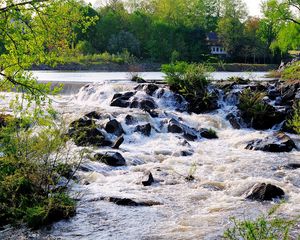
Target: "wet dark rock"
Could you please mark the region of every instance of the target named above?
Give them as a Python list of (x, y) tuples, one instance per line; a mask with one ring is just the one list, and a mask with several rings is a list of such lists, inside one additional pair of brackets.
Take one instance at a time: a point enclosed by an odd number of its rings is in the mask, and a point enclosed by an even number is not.
[(120, 153), (111, 151), (107, 151), (109, 152), (101, 153), (96, 153), (94, 156), (95, 160), (100, 161), (110, 166), (123, 166), (127, 163), (126, 162), (124, 158)]
[(299, 169), (300, 167), (300, 163), (291, 163), (287, 164), (283, 166), (281, 167), (285, 169), (292, 170)]
[(226, 120), (228, 120), (233, 128), (236, 129), (241, 129), (241, 118), (235, 115), (234, 113), (231, 113), (226, 116)]
[(112, 106), (125, 108), (129, 106), (130, 102), (129, 104), (129, 99), (134, 96), (136, 92), (128, 92), (124, 93), (118, 93), (114, 95), (110, 105)]
[(85, 115), (86, 118), (93, 119), (97, 119), (97, 120), (101, 119), (101, 114), (99, 112), (93, 111)]
[(147, 99), (142, 99), (140, 102), (139, 107), (144, 110), (152, 110), (157, 108), (157, 106), (153, 99), (151, 98), (145, 98)]
[(117, 107), (126, 108), (129, 106), (129, 102), (128, 101), (121, 98), (117, 98), (113, 100), (112, 101), (110, 105), (111, 106)]
[(146, 81), (141, 77), (136, 75), (132, 77), (131, 80), (131, 81), (139, 83), (146, 83)]
[(112, 146), (113, 149), (118, 149), (123, 142), (124, 142), (124, 138), (123, 135), (119, 137), (115, 140), (115, 141)]
[(247, 193), (246, 199), (258, 201), (270, 201), (277, 198), (281, 198), (285, 195), (284, 191), (280, 188), (276, 186), (271, 184), (262, 183), (258, 183), (256, 184), (255, 184), (248, 194)]
[(94, 125), (95, 125), (95, 121), (87, 117), (84, 117), (80, 118), (72, 122), (69, 127), (73, 129), (78, 128), (86, 127), (90, 127)]
[(168, 132), (173, 133), (183, 133), (183, 137), (187, 140), (190, 141), (194, 141), (198, 138), (196, 130), (188, 126), (181, 123), (174, 119), (170, 119), (168, 123)]
[(201, 137), (209, 139), (217, 139), (218, 137), (215, 131), (211, 129), (200, 129), (200, 133)]
[(218, 103), (218, 95), (215, 93), (211, 93), (209, 98), (205, 99), (205, 101), (203, 100), (204, 96), (198, 96), (195, 98), (190, 98), (192, 99), (187, 98), (188, 104), (188, 111), (194, 113), (198, 114), (215, 110), (219, 108)]
[(144, 86), (143, 89), (148, 95), (152, 96), (155, 91), (159, 88), (156, 84), (148, 84)]
[(99, 130), (95, 124), (94, 120), (89, 119), (85, 117), (83, 117), (71, 123), (68, 132), (68, 134), (73, 140), (77, 146), (111, 146), (111, 141), (107, 140), (105, 135), (100, 129)]
[(183, 127), (184, 129), (183, 125), (174, 119), (171, 119), (168, 124), (168, 132), (173, 133), (183, 133)]
[(113, 134), (117, 136), (121, 136), (124, 132), (124, 131), (121, 124), (115, 119), (111, 120), (110, 120), (106, 123), (105, 128), (106, 132)]
[(274, 107), (270, 105), (266, 104), (265, 105), (265, 110), (258, 112), (253, 112), (248, 109), (244, 110), (241, 110), (241, 116), (244, 122), (248, 124), (249, 127), (253, 127), (254, 129), (261, 130), (270, 129), (276, 124), (278, 124), (285, 120), (286, 115), (286, 111), (279, 111)]
[(147, 186), (151, 186), (152, 184), (153, 182), (154, 184), (154, 179), (152, 174), (149, 170), (148, 172), (145, 172), (143, 177), (142, 180), (142, 185)]
[(250, 141), (246, 147), (246, 149), (251, 150), (259, 150), (269, 152), (289, 152), (293, 150), (296, 146), (292, 139), (288, 136), (282, 132), (278, 132), (264, 139), (258, 139)]
[(151, 131), (152, 127), (150, 123), (143, 125), (138, 125), (135, 129), (134, 131), (137, 132), (139, 132), (143, 134), (144, 135), (149, 137), (151, 135)]
[(144, 207), (157, 205), (161, 205), (161, 203), (153, 201), (136, 201), (128, 198), (110, 197), (105, 197), (100, 199), (103, 200), (114, 203), (121, 206), (129, 206), (134, 207), (132, 206), (139, 207), (137, 206)]
[(149, 110), (147, 111), (152, 118), (156, 118), (160, 115), (159, 114), (157, 111), (153, 110)]
[(186, 151), (182, 151), (180, 152), (181, 156), (191, 156), (195, 153), (191, 150), (184, 150)]
[(133, 116), (128, 114), (128, 116), (127, 114), (125, 118), (125, 122), (127, 125), (131, 125), (136, 123), (137, 121)]

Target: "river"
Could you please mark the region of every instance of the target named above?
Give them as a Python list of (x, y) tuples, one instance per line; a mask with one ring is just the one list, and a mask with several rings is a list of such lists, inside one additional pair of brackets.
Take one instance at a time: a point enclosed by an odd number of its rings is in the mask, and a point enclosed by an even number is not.
[[(258, 131), (251, 129), (234, 130), (224, 116), (235, 107), (231, 103), (220, 100), (221, 109), (211, 113), (203, 114), (189, 114), (184, 111), (177, 111), (178, 107), (173, 95), (167, 88), (161, 98), (155, 93), (153, 98), (158, 107), (159, 117), (154, 119), (147, 113), (138, 109), (111, 107), (110, 102), (115, 93), (130, 91), (138, 84), (128, 81), (126, 73), (62, 72), (35, 72), (41, 81), (70, 81), (80, 83), (96, 82), (77, 92), (73, 92), (56, 98), (54, 104), (69, 122), (76, 119), (89, 112), (97, 110), (102, 114), (109, 114), (120, 122), (125, 132), (125, 140), (118, 151), (123, 155), (127, 162), (125, 167), (110, 167), (102, 163), (85, 160), (83, 164), (88, 171), (78, 171), (80, 181), (72, 185), (72, 192), (78, 200), (77, 215), (69, 220), (56, 223), (49, 229), (42, 230), (47, 234), (60, 239), (115, 240), (177, 240), (205, 239), (212, 240), (221, 239), (225, 229), (231, 226), (230, 217), (245, 218), (254, 218), (269, 211), (275, 204), (245, 201), (245, 192), (257, 182), (273, 183), (286, 191), (286, 203), (279, 209), (279, 213), (292, 217), (300, 213), (300, 185), (299, 170), (291, 171), (278, 169), (277, 167), (300, 159), (300, 151), (294, 151), (287, 153), (270, 153), (246, 150), (245, 145), (247, 141), (266, 136), (274, 130)], [(163, 123), (170, 118), (180, 119), (183, 123), (196, 129), (213, 128), (220, 138), (211, 140), (200, 138), (187, 144), (182, 144), (183, 140), (178, 134), (168, 133)], [(103, 200), (103, 197), (117, 197), (157, 202), (161, 204), (149, 207), (136, 207), (120, 206)], [(135, 126), (127, 125), (124, 119), (127, 114), (134, 116), (139, 124), (150, 123), (153, 127), (150, 138), (133, 131)], [(151, 171), (156, 181), (154, 185), (147, 187), (140, 184), (143, 171)], [(251, 76), (240, 73), (214, 73), (214, 79), (223, 79), (234, 75)], [(161, 80), (162, 73), (148, 73), (142, 75), (147, 79)], [(186, 181), (185, 177), (193, 171), (194, 181)], [(250, 73), (258, 80), (263, 77), (264, 73)], [(190, 151), (192, 156), (181, 156), (180, 151)], [(110, 150), (110, 148), (92, 149), (99, 152)], [(299, 137), (292, 135), (299, 147)], [(145, 96), (144, 92), (138, 91), (138, 96)]]

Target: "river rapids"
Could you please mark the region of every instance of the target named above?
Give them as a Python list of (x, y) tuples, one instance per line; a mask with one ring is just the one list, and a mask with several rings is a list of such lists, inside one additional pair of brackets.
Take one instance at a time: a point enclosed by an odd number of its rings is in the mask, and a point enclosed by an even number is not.
[[(71, 193), (78, 201), (77, 214), (69, 220), (61, 221), (41, 231), (51, 237), (60, 239), (115, 240), (133, 240), (206, 239), (213, 240), (222, 238), (225, 229), (232, 226), (231, 217), (242, 219), (255, 218), (268, 212), (275, 204), (274, 202), (260, 202), (245, 200), (245, 193), (257, 182), (271, 183), (283, 189), (286, 195), (286, 203), (280, 207), (277, 214), (294, 218), (300, 214), (300, 185), (299, 170), (285, 170), (279, 166), (300, 161), (300, 151), (294, 150), (289, 153), (274, 153), (245, 150), (247, 141), (267, 136), (275, 130), (261, 131), (250, 129), (235, 130), (224, 117), (236, 107), (233, 100), (224, 101), (220, 92), (219, 109), (210, 113), (200, 114), (190, 114), (185, 111), (185, 102), (178, 103), (174, 94), (163, 85), (152, 96), (158, 108), (159, 117), (154, 118), (144, 111), (140, 109), (113, 107), (109, 105), (115, 93), (132, 91), (137, 84), (129, 81), (108, 81), (101, 83), (96, 83), (83, 87), (77, 92), (58, 96), (54, 102), (55, 108), (70, 122), (92, 111), (112, 116), (120, 122), (125, 132), (124, 142), (117, 151), (126, 159), (126, 166), (112, 167), (100, 162), (85, 160), (77, 174), (79, 181), (73, 183)], [(164, 124), (171, 117), (195, 129), (210, 128), (216, 131), (219, 138), (210, 140), (198, 136), (197, 140), (186, 142), (180, 134), (169, 133)], [(102, 199), (108, 197), (128, 198), (133, 200), (157, 203), (152, 206), (121, 206)], [(149, 137), (134, 131), (135, 125), (150, 123), (153, 127)], [(151, 186), (143, 186), (140, 181), (145, 171), (151, 171), (155, 181)], [(132, 125), (127, 125), (125, 121), (126, 115), (132, 115), (137, 121)], [(112, 151), (109, 147), (93, 148), (97, 152)], [(300, 138), (295, 135), (290, 136), (300, 148)], [(147, 95), (141, 90), (136, 93), (141, 99)], [(191, 182), (185, 178), (190, 175), (194, 176)], [(192, 153), (183, 156), (182, 151)]]

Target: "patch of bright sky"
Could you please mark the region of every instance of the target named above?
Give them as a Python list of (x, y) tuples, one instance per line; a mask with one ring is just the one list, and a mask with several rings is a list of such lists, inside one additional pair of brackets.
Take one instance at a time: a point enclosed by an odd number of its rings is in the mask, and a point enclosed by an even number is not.
[[(260, 16), (261, 14), (260, 8), (261, 0), (243, 0), (247, 5), (249, 13), (252, 16)], [(95, 4), (97, 2), (98, 4), (104, 1), (98, 0), (84, 0), (87, 2), (92, 2), (90, 3)]]

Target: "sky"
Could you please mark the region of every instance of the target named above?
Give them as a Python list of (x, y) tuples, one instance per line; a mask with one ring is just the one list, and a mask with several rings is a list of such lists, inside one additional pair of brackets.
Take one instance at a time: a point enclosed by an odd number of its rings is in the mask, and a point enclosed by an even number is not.
[[(260, 6), (261, 0), (243, 0), (247, 5), (248, 6), (249, 14), (252, 16), (257, 16), (261, 15), (260, 10)], [(96, 1), (100, 1), (98, 0), (85, 0), (86, 2), (90, 2), (94, 4)]]

